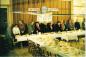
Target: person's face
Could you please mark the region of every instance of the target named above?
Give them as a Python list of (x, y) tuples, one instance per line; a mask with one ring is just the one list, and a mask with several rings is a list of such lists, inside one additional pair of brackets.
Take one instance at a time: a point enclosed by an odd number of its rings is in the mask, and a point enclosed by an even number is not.
[(35, 22), (31, 22), (32, 26), (34, 23)]
[(23, 24), (22, 21), (19, 21), (19, 24)]
[(15, 25), (15, 27), (18, 27), (18, 25)]
[(57, 24), (60, 25), (60, 23)]
[(39, 23), (36, 23), (36, 26), (39, 27)]

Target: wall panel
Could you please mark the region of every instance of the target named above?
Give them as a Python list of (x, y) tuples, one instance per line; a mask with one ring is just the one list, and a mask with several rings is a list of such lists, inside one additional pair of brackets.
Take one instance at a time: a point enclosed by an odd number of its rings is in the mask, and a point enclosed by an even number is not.
[[(19, 11), (24, 12), (22, 13), (28, 12), (28, 8), (42, 8), (40, 7), (45, 6), (49, 8), (57, 8), (60, 10), (58, 11), (54, 11), (53, 14), (53, 22), (57, 22), (59, 19), (62, 23), (62, 21), (68, 19), (69, 16), (70, 18), (71, 10), (71, 2), (69, 1), (53, 0), (12, 0), (12, 5), (13, 3), (12, 7), (13, 5), (13, 13), (15, 11)], [(24, 20), (25, 23), (30, 23), (34, 21), (34, 23), (37, 19), (37, 16), (36, 15), (24, 14), (18, 13), (20, 14), (17, 13), (13, 14), (14, 18), (13, 18), (15, 23), (16, 21), (20, 20)], [(55, 15), (57, 16), (54, 16)], [(60, 15), (60, 16), (59, 17), (59, 15)]]

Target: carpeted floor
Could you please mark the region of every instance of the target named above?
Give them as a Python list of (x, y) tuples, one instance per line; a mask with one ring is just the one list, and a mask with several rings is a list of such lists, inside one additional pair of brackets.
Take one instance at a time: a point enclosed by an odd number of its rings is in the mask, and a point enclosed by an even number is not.
[[(17, 48), (15, 48), (9, 52), (6, 56), (7, 57), (7, 56), (10, 57), (33, 57), (31, 53), (28, 52), (28, 47), (21, 47), (23, 48), (19, 47)], [(81, 50), (85, 51), (85, 43), (84, 38), (80, 38), (79, 41), (80, 42), (71, 41), (66, 43), (70, 44), (70, 46)]]

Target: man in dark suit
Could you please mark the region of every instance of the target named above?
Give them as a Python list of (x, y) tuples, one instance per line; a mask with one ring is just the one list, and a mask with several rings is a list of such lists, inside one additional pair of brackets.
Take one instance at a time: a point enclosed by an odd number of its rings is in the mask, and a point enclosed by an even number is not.
[(80, 24), (77, 20), (74, 25), (76, 30), (79, 30), (80, 28)]
[(62, 27), (60, 22), (59, 21), (55, 24), (53, 24), (53, 31), (55, 32), (62, 31)]
[(42, 23), (40, 24), (41, 32), (44, 33), (46, 32), (46, 25)]
[(37, 34), (39, 32), (41, 32), (41, 30), (39, 22), (35, 22), (34, 25), (34, 32), (32, 33)]
[(47, 23), (47, 30), (46, 28), (47, 32), (53, 32), (53, 28), (52, 23)]
[(28, 28), (26, 24), (21, 20), (18, 21), (18, 26), (20, 30), (20, 34), (23, 35), (28, 33)]
[(65, 31), (70, 31), (71, 29), (70, 19), (69, 19), (65, 22), (64, 26), (65, 24)]

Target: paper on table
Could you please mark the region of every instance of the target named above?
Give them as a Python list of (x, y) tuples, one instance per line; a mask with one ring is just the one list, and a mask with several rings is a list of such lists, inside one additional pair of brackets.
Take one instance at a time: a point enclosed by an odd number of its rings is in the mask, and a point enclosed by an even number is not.
[(26, 36), (25, 35), (23, 36), (16, 36), (17, 41), (27, 41), (28, 40)]

